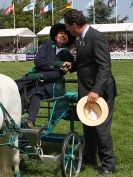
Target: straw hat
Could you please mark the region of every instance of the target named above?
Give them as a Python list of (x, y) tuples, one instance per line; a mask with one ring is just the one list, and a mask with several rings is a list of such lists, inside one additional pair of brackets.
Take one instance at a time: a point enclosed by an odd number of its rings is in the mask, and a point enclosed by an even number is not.
[(78, 101), (77, 106), (77, 114), (82, 123), (89, 126), (97, 126), (103, 123), (106, 119), (108, 115), (109, 111), (108, 106), (105, 100), (101, 97), (99, 97), (97, 101), (95, 102), (97, 103), (87, 103), (88, 96), (86, 96), (82, 98)]

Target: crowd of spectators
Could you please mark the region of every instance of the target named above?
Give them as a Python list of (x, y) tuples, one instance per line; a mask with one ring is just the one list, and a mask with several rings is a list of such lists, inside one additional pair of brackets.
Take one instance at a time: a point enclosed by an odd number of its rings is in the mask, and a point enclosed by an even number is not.
[[(35, 47), (34, 47), (32, 43), (23, 42), (19, 42), (17, 48), (17, 44), (12, 42), (8, 42), (6, 43), (0, 43), (0, 54), (14, 54), (19, 53), (23, 54), (22, 53), (35, 55), (37, 51)], [(125, 38), (121, 38), (119, 39), (108, 39), (109, 43), (110, 52), (133, 52), (133, 38), (129, 39), (128, 38), (127, 44), (127, 48), (126, 46), (126, 42)], [(72, 52), (74, 51), (74, 55), (76, 55), (75, 52), (75, 46)]]
[(8, 43), (1, 43), (0, 46), (0, 54), (5, 54), (16, 53), (16, 49), (15, 45), (11, 42), (6, 42)]
[(121, 39), (115, 40), (117, 39), (113, 39), (109, 40), (109, 42), (110, 52), (133, 52), (133, 39), (128, 40), (127, 43), (127, 48), (126, 45), (126, 40), (125, 39)]
[[(19, 42), (17, 47), (17, 45), (16, 41), (15, 43), (11, 42), (3, 42), (5, 43), (0, 43), (0, 54), (14, 54), (19, 53), (23, 54), (21, 53), (26, 53), (26, 54), (28, 53), (29, 55), (32, 50), (33, 52), (33, 48), (34, 48), (32, 44), (27, 42)], [(36, 53), (35, 49), (34, 52), (35, 53)]]

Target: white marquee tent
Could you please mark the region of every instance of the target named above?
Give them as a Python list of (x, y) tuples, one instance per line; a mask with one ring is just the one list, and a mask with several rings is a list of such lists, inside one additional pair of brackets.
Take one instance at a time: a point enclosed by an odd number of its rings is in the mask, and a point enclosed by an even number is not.
[(130, 24), (127, 29), (127, 32), (133, 32), (133, 23), (130, 23)]
[(125, 39), (126, 47), (126, 52), (128, 49), (128, 38), (132, 38), (132, 34), (129, 33), (133, 33), (133, 23), (115, 23), (117, 24), (113, 23), (115, 24), (102, 24), (96, 29), (99, 31), (105, 33), (111, 34), (115, 34), (117, 35), (122, 34)]
[(111, 33), (116, 32), (114, 33), (119, 32), (124, 32), (128, 31), (128, 28), (133, 24), (131, 23), (114, 23), (110, 24), (99, 24), (101, 25), (96, 28), (97, 30), (102, 32), (105, 33)]
[(16, 29), (12, 28), (14, 29), (0, 29), (0, 43), (9, 42), (11, 41), (15, 42), (16, 48), (18, 52), (18, 44), (20, 40), (23, 41), (27, 41), (31, 42), (33, 41), (34, 43), (36, 36), (30, 29), (26, 28), (14, 28)]
[[(123, 35), (124, 37), (125, 35), (126, 47), (126, 51), (127, 49), (127, 42), (129, 35), (128, 35), (129, 33), (133, 33), (133, 23), (112, 23), (110, 24), (92, 24), (91, 26), (101, 32), (106, 33), (115, 34), (113, 33), (117, 34), (122, 33)], [(52, 26), (46, 26), (46, 27), (41, 30), (41, 31), (37, 33), (37, 36), (45, 35), (49, 35), (51, 27)], [(130, 35), (132, 38), (132, 34)]]
[(38, 36), (45, 35), (49, 35), (51, 27), (52, 26), (46, 26), (46, 27), (41, 30), (41, 31), (37, 33)]
[(27, 28), (16, 28), (14, 29), (0, 29), (0, 37), (5, 37), (3, 38), (8, 37), (18, 37), (16, 36), (23, 37), (32, 37), (33, 38), (37, 36), (29, 29)]
[[(92, 24), (91, 26), (99, 31), (106, 33), (111, 33), (116, 32), (114, 33), (119, 32), (129, 32), (127, 31), (133, 32), (133, 23), (113, 23), (111, 24)], [(41, 31), (37, 33), (37, 36), (45, 35), (49, 35), (51, 27), (52, 26), (46, 26), (46, 27), (41, 30)]]

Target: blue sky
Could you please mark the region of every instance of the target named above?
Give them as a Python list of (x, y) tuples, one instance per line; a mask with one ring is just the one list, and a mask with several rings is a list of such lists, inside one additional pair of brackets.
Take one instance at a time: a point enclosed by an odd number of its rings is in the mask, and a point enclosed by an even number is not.
[[(119, 17), (125, 17), (123, 16), (128, 15), (129, 17), (128, 23), (129, 22), (133, 22), (133, 6), (131, 9), (130, 6), (132, 0), (117, 0), (118, 4), (117, 6), (118, 14), (119, 15), (121, 16)], [(73, 0), (74, 4), (74, 8), (76, 8), (80, 10), (83, 10), (84, 8), (84, 6), (85, 2), (89, 2), (91, 0)], [(5, 8), (9, 5), (11, 4), (11, 0), (0, 0), (0, 9), (1, 7)], [(115, 16), (115, 10), (114, 8), (114, 12), (113, 16)], [(108, 0), (104, 0), (105, 2), (106, 4)], [(32, 2), (36, 0), (31, 0)]]

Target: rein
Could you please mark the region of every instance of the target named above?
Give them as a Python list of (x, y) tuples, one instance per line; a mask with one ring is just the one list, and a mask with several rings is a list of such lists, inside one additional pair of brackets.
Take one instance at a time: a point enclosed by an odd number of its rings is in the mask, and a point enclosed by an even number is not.
[(11, 132), (11, 134), (7, 143), (0, 144), (0, 146), (8, 146), (12, 148), (16, 148), (17, 149), (23, 153), (27, 154), (28, 155), (39, 155), (39, 151), (38, 149), (40, 148), (39, 144), (37, 148), (35, 147), (34, 146), (35, 150), (35, 151), (31, 153), (24, 151), (23, 148), (18, 148), (20, 147), (15, 146), (15, 141), (17, 137), (18, 134), (20, 137), (19, 142), (20, 140), (20, 144), (22, 143), (26, 143), (23, 133), (22, 134), (21, 129), (15, 122), (11, 117), (1, 102), (0, 104), (0, 108), (2, 109), (4, 120), (6, 125), (6, 129), (5, 127), (2, 131), (1, 129), (0, 136), (1, 137), (3, 137), (10, 132)]
[(21, 134), (21, 132), (20, 128), (11, 117), (1, 102), (0, 105), (0, 106), (2, 110), (4, 118), (5, 123), (7, 127), (7, 130), (10, 130), (15, 132), (19, 134)]
[(5, 146), (7, 145), (11, 147), (15, 147), (14, 144), (15, 141), (18, 134), (22, 134), (21, 131), (20, 127), (19, 127), (11, 117), (5, 108), (2, 103), (0, 103), (0, 107), (3, 113), (4, 120), (6, 125), (6, 129), (5, 127), (2, 131), (1, 130), (2, 134), (0, 134), (0, 138), (2, 135), (2, 137), (10, 132), (12, 132), (10, 138), (9, 137), (9, 142), (7, 143), (0, 144), (0, 146)]

